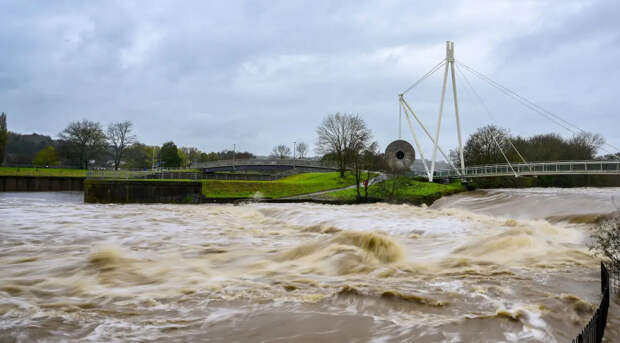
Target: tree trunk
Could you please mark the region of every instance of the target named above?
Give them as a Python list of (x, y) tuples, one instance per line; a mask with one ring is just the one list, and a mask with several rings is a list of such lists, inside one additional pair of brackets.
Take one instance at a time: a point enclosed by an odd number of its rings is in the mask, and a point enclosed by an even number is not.
[(361, 173), (359, 161), (356, 161), (354, 164), (354, 169), (356, 184), (356, 194), (357, 192), (356, 199), (359, 201), (361, 198), (360, 189), (360, 185)]
[(367, 172), (366, 179), (367, 183), (367, 187), (366, 185), (364, 189), (365, 195), (365, 199), (368, 200), (368, 189), (369, 179), (370, 173), (368, 169)]

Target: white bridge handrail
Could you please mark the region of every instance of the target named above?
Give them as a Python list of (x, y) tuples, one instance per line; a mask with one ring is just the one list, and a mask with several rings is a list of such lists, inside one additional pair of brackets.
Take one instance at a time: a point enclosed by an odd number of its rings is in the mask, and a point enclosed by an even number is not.
[[(600, 175), (620, 175), (620, 161), (589, 160), (591, 161), (553, 161), (511, 164), (502, 164), (482, 165), (466, 167), (462, 177), (510, 176), (514, 176), (516, 172), (517, 176), (542, 175), (577, 175), (581, 174)], [(451, 169), (442, 169), (435, 172), (435, 177), (459, 177), (455, 171)], [(420, 175), (425, 175), (425, 171), (417, 170), (413, 174)]]
[(192, 164), (192, 168), (197, 168), (202, 169), (233, 166), (255, 166), (259, 165), (292, 166), (322, 168), (335, 168), (335, 163), (326, 162), (319, 160), (295, 159), (236, 159), (234, 160), (221, 160)]

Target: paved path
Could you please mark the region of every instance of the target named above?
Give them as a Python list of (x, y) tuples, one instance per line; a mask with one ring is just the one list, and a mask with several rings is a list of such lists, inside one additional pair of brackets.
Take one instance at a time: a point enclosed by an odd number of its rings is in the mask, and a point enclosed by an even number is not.
[[(334, 189), (327, 190), (318, 192), (299, 195), (288, 197), (280, 198), (286, 200), (293, 200), (306, 199), (315, 198), (318, 196), (333, 192), (350, 189), (355, 189), (357, 185), (353, 185), (345, 187)], [(388, 177), (386, 174), (380, 173), (369, 181), (369, 186), (376, 183), (386, 180)]]

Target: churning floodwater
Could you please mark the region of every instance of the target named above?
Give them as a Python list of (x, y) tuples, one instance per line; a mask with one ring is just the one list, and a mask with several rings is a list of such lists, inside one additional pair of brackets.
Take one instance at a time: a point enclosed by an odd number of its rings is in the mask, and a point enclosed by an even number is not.
[(614, 211), (613, 198), (620, 203), (620, 188), (610, 189), (539, 189), (475, 192), (442, 199), (430, 208), (405, 205), (374, 204), (351, 206), (308, 204), (180, 205), (115, 205), (83, 204), (82, 193), (0, 193), (0, 342), (113, 341), (310, 342), (566, 342), (573, 338), (590, 318), (600, 299), (599, 263), (586, 248), (590, 227), (588, 218)]

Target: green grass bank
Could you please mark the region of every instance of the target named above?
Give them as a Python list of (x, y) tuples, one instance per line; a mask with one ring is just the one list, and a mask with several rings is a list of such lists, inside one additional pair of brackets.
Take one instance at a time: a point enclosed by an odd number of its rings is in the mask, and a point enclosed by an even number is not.
[(203, 180), (202, 193), (207, 198), (254, 198), (259, 197), (272, 199), (276, 199), (318, 192), (332, 189), (336, 189), (350, 186), (355, 184), (355, 177), (350, 173), (345, 173), (345, 177), (341, 178), (339, 172), (331, 172), (327, 173), (310, 173), (298, 174), (274, 181), (251, 181), (229, 180)]
[[(233, 202), (251, 199), (275, 202), (315, 202), (339, 204), (350, 204), (362, 202), (381, 202), (421, 204), (430, 204), (443, 196), (465, 191), (465, 187), (459, 182), (448, 184), (429, 183), (405, 177), (396, 178), (374, 184), (369, 187), (368, 198), (357, 199), (355, 188), (341, 189), (355, 185), (354, 175), (347, 173), (342, 179), (337, 171), (329, 173), (309, 173), (293, 175), (276, 181), (207, 180), (191, 180), (149, 179), (131, 180), (117, 179), (85, 180), (85, 202), (124, 203), (192, 203), (215, 202)], [(328, 192), (306, 198), (297, 196), (326, 191)]]
[[(368, 201), (374, 202), (378, 201), (394, 203), (407, 203), (419, 205), (424, 204), (430, 205), (436, 200), (444, 196), (466, 191), (466, 187), (459, 182), (455, 182), (448, 184), (442, 184), (420, 181), (410, 177), (398, 177), (371, 185), (368, 189)], [(327, 199), (337, 200), (345, 202), (351, 202), (356, 200), (357, 194), (355, 188), (327, 193), (323, 197)], [(365, 194), (363, 188), (359, 191), (364, 199)]]
[(40, 177), (71, 177), (86, 178), (86, 170), (76, 169), (50, 168), (39, 168), (29, 167), (25, 168), (19, 167), (0, 167), (0, 176), (17, 176)]

